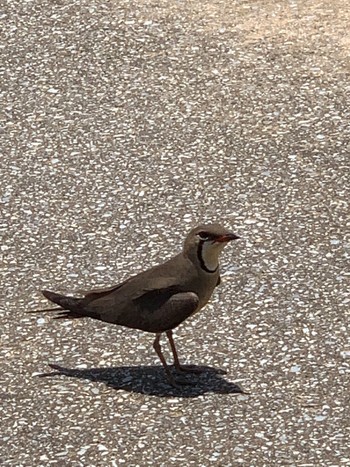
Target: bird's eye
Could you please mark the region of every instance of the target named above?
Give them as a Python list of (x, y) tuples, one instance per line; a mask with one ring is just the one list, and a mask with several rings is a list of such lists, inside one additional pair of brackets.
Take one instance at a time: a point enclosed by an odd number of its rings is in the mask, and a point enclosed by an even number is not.
[(203, 231), (201, 232), (199, 232), (198, 235), (202, 240), (207, 240), (209, 237), (208, 233)]

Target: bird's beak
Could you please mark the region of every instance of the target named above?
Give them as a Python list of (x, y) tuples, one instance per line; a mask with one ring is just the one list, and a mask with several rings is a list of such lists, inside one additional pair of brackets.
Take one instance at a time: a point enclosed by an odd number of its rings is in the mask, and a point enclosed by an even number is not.
[(230, 233), (223, 235), (216, 238), (215, 241), (218, 242), (222, 243), (227, 242), (234, 240), (240, 239), (241, 238), (237, 235), (233, 233)]

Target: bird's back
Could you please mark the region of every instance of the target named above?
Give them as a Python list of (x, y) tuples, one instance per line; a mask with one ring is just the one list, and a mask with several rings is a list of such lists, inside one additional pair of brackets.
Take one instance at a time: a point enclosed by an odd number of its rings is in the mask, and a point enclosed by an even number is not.
[(156, 266), (130, 278), (121, 284), (107, 291), (95, 292), (86, 295), (80, 304), (81, 310), (88, 315), (98, 315), (101, 320), (130, 327), (137, 327), (137, 321), (145, 314), (149, 315), (153, 309), (159, 308), (171, 296), (179, 293), (192, 292), (198, 296), (199, 302), (197, 310), (203, 307), (209, 299), (218, 281), (218, 272), (213, 274), (208, 278), (207, 273), (198, 270), (189, 258), (181, 253), (163, 264)]

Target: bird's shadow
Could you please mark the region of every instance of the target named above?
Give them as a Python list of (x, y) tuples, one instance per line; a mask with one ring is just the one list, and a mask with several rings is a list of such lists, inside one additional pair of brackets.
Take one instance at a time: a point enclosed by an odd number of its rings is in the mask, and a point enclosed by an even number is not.
[(86, 379), (95, 382), (102, 382), (112, 389), (163, 397), (174, 397), (192, 398), (197, 397), (206, 393), (231, 394), (244, 394), (244, 392), (237, 384), (228, 381), (223, 378), (225, 371), (215, 368), (207, 366), (198, 366), (193, 368), (200, 370), (201, 374), (186, 373), (186, 376), (180, 375), (174, 371), (174, 378), (188, 381), (189, 384), (174, 387), (169, 384), (165, 376), (163, 368), (159, 366), (133, 366), (107, 367), (84, 369), (67, 368), (54, 364), (48, 365), (55, 371), (38, 375), (40, 377), (45, 377), (64, 376), (81, 379)]

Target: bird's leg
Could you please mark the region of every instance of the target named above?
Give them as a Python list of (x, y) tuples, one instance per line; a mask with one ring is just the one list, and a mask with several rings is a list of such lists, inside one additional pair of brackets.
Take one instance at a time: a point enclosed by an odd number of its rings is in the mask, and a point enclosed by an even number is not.
[(184, 366), (180, 364), (175, 344), (173, 337), (173, 332), (174, 331), (170, 330), (166, 332), (171, 348), (173, 355), (174, 361), (174, 365), (175, 367), (178, 371), (196, 373), (200, 373), (204, 371), (200, 369), (192, 366)]
[(160, 342), (161, 333), (157, 333), (155, 339), (153, 343), (153, 347), (157, 354), (164, 368), (169, 382), (172, 386), (176, 387), (178, 386), (173, 377), (167, 364), (163, 354), (162, 354)]
[(174, 361), (174, 365), (177, 370), (181, 370), (181, 366), (179, 360), (175, 344), (173, 337), (173, 332), (174, 331), (170, 330), (166, 332), (171, 348), (173, 355)]

